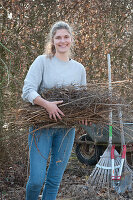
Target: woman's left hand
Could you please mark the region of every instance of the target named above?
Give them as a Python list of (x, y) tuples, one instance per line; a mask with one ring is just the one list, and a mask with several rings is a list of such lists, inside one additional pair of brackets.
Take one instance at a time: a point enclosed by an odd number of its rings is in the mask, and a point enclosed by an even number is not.
[(88, 126), (88, 125), (91, 126), (92, 124), (92, 122), (88, 122), (88, 120), (86, 118), (84, 121), (84, 119), (78, 123), (80, 123), (80, 124)]

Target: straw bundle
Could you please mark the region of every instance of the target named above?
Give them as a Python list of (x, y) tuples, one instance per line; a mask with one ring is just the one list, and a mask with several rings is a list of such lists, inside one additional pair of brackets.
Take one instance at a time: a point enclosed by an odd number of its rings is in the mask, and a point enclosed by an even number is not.
[[(36, 125), (40, 125), (46, 127), (58, 125), (69, 126), (76, 126), (81, 120), (86, 119), (94, 123), (108, 123), (108, 119), (109, 105), (110, 104), (108, 92), (108, 88), (104, 86), (105, 87), (97, 86), (86, 87), (82, 87), (68, 86), (70, 87), (60, 88), (56, 88), (48, 89), (41, 93), (41, 96), (45, 99), (49, 101), (56, 101), (63, 100), (63, 103), (57, 106), (64, 112), (65, 116), (62, 120), (55, 121), (50, 119), (49, 118), (48, 114), (45, 109), (41, 107), (36, 105), (32, 105), (29, 103), (21, 103), (18, 109), (13, 110), (12, 114), (15, 116), (15, 125), (24, 126)], [(115, 95), (111, 98), (113, 103), (115, 105), (121, 102), (119, 102), (119, 98)], [(114, 110), (115, 112), (115, 108), (116, 109), (114, 105)]]

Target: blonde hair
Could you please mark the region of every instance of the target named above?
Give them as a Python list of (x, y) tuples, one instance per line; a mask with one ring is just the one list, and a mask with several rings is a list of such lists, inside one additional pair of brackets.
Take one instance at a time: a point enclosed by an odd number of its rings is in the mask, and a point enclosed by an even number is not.
[(48, 56), (50, 58), (51, 58), (55, 55), (56, 51), (55, 47), (53, 43), (53, 39), (55, 34), (56, 34), (57, 30), (64, 29), (66, 29), (71, 36), (72, 37), (73, 37), (72, 32), (72, 28), (68, 25), (69, 24), (63, 21), (58, 21), (60, 22), (56, 22), (52, 27), (48, 36), (47, 41), (45, 48), (45, 50), (44, 54)]

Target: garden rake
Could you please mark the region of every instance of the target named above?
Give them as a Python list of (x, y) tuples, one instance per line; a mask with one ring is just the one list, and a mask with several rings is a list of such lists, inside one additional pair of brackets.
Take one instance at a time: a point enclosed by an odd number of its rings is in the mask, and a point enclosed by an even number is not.
[[(111, 159), (111, 155), (112, 141), (112, 109), (110, 105), (109, 112), (109, 143), (107, 148), (101, 157), (99, 161), (92, 172), (90, 176), (91, 180), (90, 181), (92, 185), (97, 185), (98, 187), (111, 186), (112, 184), (111, 174), (112, 170), (112, 165), (113, 159)], [(110, 54), (107, 55), (108, 67), (108, 71), (109, 89), (109, 93), (110, 103), (112, 99), (112, 92), (111, 75), (111, 67), (110, 58)], [(121, 161), (119, 153), (114, 149), (114, 157), (115, 159), (114, 168), (116, 172), (119, 167), (120, 167), (120, 163)]]
[(121, 153), (122, 155), (121, 162), (118, 174), (115, 178), (115, 175), (112, 177), (114, 181), (114, 187), (117, 193), (120, 194), (118, 193), (123, 193), (127, 191), (132, 191), (133, 172), (128, 165), (126, 161), (126, 149), (124, 133), (123, 125), (122, 112), (120, 107), (119, 106), (118, 111), (120, 123), (121, 140)]

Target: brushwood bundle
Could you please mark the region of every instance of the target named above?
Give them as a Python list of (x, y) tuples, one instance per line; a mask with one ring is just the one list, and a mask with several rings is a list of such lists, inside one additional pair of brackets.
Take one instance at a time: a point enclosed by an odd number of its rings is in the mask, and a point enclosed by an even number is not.
[(24, 103), (23, 101), (19, 107), (19, 109), (14, 110), (15, 118), (15, 125), (18, 125), (23, 127), (26, 126), (30, 126), (32, 125), (45, 127), (56, 126), (62, 126), (71, 127), (79, 125), (79, 121), (80, 122), (84, 119), (86, 119), (94, 123), (108, 123), (108, 119), (109, 107), (111, 104), (114, 105), (113, 108), (114, 113), (116, 109), (116, 104), (121, 103), (119, 98), (115, 94), (112, 98), (112, 102), (110, 102), (110, 100), (108, 92), (108, 87), (104, 86), (90, 86), (92, 87), (86, 86), (78, 87), (74, 86), (70, 86), (68, 87), (62, 87), (58, 88), (46, 89), (41, 93), (42, 98), (43, 98), (49, 101), (58, 101), (63, 100), (63, 103), (58, 105), (58, 106), (62, 111), (65, 115), (62, 119), (63, 120), (57, 120), (57, 123), (54, 119), (50, 119), (48, 114), (46, 110), (42, 107), (37, 105), (33, 105), (29, 103)]

